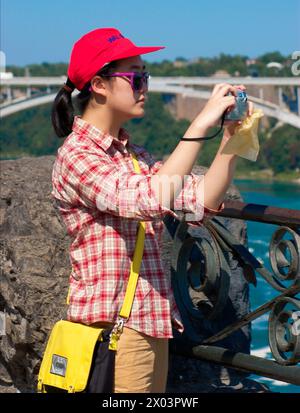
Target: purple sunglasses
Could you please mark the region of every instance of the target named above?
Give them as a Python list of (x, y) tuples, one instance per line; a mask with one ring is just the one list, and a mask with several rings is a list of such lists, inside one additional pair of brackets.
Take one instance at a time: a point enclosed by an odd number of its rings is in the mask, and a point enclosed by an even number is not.
[[(148, 80), (150, 76), (149, 72), (141, 72), (143, 73), (135, 72), (117, 72), (110, 74), (102, 75), (100, 76), (109, 77), (128, 77), (130, 81), (131, 87), (134, 92), (137, 92), (141, 90), (144, 86), (145, 85), (148, 89)], [(89, 91), (93, 90), (90, 86)]]

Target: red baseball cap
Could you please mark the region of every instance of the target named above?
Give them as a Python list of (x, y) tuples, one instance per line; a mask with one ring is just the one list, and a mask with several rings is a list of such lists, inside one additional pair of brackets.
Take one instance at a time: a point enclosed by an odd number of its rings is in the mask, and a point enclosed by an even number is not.
[(68, 78), (75, 86), (79, 90), (83, 89), (84, 85), (103, 67), (108, 63), (117, 60), (153, 52), (164, 48), (166, 47), (138, 47), (131, 41), (123, 36), (120, 31), (114, 28), (99, 28), (101, 29), (96, 29), (82, 36), (74, 45), (71, 54), (68, 72)]

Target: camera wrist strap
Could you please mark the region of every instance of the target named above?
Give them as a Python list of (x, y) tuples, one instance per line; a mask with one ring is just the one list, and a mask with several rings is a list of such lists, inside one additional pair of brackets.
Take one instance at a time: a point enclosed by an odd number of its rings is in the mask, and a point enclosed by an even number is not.
[(184, 141), (204, 141), (209, 140), (214, 138), (222, 132), (225, 120), (225, 116), (226, 112), (223, 113), (221, 120), (221, 125), (217, 132), (214, 135), (206, 137), (187, 138), (182, 138), (179, 140)]

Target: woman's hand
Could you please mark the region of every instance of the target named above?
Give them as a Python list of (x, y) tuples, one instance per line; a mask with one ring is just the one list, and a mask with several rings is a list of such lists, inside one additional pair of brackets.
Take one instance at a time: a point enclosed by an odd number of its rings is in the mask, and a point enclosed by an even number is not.
[[(235, 103), (235, 97), (237, 89), (245, 90), (245, 86), (241, 85), (235, 87), (229, 84), (221, 83), (222, 84), (217, 84), (214, 88), (210, 98), (203, 109), (193, 122), (196, 126), (207, 129), (211, 127), (215, 126), (219, 123), (222, 116), (225, 111), (230, 109), (234, 107)], [(230, 91), (233, 95), (226, 96)]]
[[(234, 135), (236, 128), (242, 124), (242, 121), (225, 121), (225, 125), (223, 139), (222, 141), (225, 141), (225, 143)], [(254, 110), (254, 106), (253, 102), (248, 101), (248, 107), (247, 116), (251, 116), (252, 115)], [(237, 86), (238, 89), (245, 90), (245, 87), (242, 85)]]

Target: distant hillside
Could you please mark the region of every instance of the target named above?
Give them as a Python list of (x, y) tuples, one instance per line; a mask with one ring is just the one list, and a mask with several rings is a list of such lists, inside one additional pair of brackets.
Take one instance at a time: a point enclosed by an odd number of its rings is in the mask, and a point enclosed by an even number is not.
[[(275, 76), (291, 76), (291, 68), (293, 61), (290, 56), (284, 56), (280, 53), (275, 51), (261, 55), (254, 59), (244, 55), (229, 55), (221, 53), (220, 55), (212, 58), (202, 57), (188, 60), (183, 57), (178, 57), (175, 61), (165, 60), (159, 63), (153, 63), (147, 62), (147, 68), (153, 76), (211, 76), (216, 72), (221, 70), (226, 72), (232, 76)], [(26, 75), (37, 76), (61, 76), (67, 73), (68, 64), (66, 62), (52, 63), (44, 62), (41, 64), (30, 64), (25, 67), (11, 66), (7, 66), (7, 71), (13, 72), (15, 76), (24, 76), (26, 71)], [(267, 67), (271, 62), (276, 62), (278, 67)], [(146, 56), (145, 61), (148, 61)]]

